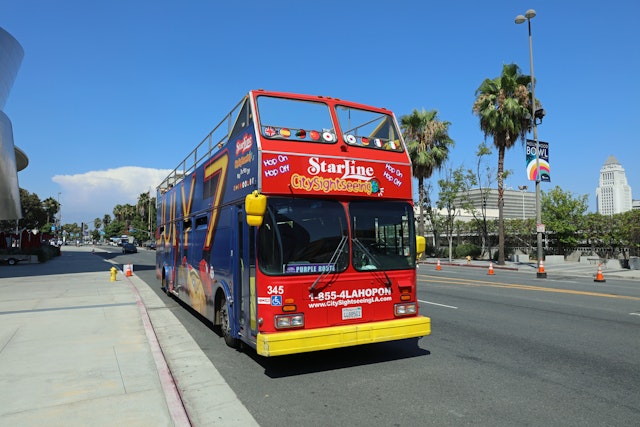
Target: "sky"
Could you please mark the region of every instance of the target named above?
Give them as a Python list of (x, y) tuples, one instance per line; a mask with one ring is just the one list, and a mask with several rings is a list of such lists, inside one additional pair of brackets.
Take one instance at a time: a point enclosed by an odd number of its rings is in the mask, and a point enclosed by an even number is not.
[[(462, 0), (453, 2), (358, 0), (221, 2), (213, 0), (177, 0), (89, 2), (85, 0), (0, 0), (0, 26), (14, 36), (24, 48), (25, 55), (4, 109), (13, 124), (14, 143), (29, 156), (29, 166), (18, 174), (19, 186), (43, 199), (50, 197), (60, 200), (62, 223), (89, 222), (111, 213), (116, 204), (135, 203), (141, 193), (152, 190), (207, 134), (249, 90), (260, 89), (330, 96), (389, 109), (400, 117), (416, 109), (437, 110), (439, 119), (450, 122), (449, 134), (455, 142), (447, 168), (475, 167), (477, 146), (485, 139), (472, 108), (476, 90), (485, 78), (499, 77), (504, 64), (516, 63), (524, 74), (530, 75), (528, 25), (515, 25), (515, 16), (533, 8), (538, 15), (531, 20), (536, 97), (547, 113), (538, 129), (539, 140), (550, 143), (551, 183), (541, 182), (542, 192), (558, 186), (576, 196), (589, 195), (589, 211), (595, 212), (599, 171), (609, 156), (614, 155), (623, 166), (635, 200), (640, 198), (640, 139), (636, 130), (640, 109), (640, 35), (632, 20), (640, 15), (640, 2), (614, 0), (606, 2), (519, 0)], [(526, 184), (532, 192), (535, 184), (527, 180), (524, 147), (519, 143), (506, 154), (505, 168), (512, 171), (505, 184), (513, 189)], [(496, 149), (489, 166), (497, 166)]]

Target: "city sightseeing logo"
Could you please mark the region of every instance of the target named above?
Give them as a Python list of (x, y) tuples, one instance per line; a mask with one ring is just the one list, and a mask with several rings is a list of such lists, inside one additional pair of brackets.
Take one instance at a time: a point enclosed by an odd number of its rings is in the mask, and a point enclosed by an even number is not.
[[(308, 192), (320, 192), (327, 193), (340, 192), (357, 193), (370, 195), (381, 190), (378, 182), (374, 177), (374, 169), (370, 166), (357, 165), (355, 160), (345, 160), (342, 162), (334, 162), (322, 160), (318, 157), (311, 157), (308, 161), (307, 176), (294, 173), (291, 177), (290, 184), (292, 188), (302, 190)], [(330, 175), (339, 175), (333, 177)]]

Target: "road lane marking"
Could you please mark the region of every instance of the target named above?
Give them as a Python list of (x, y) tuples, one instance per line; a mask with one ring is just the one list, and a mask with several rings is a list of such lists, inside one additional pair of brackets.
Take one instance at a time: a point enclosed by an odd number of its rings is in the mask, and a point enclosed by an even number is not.
[(640, 313), (628, 313), (631, 315), (640, 316)]
[(526, 285), (514, 283), (504, 283), (479, 280), (452, 278), (439, 276), (421, 275), (418, 278), (418, 282), (447, 284), (482, 287), (490, 287), (512, 289), (566, 294), (588, 296), (607, 298), (640, 301), (640, 297), (629, 296), (587, 291), (581, 291), (543, 287), (541, 286)]
[(458, 307), (442, 304), (426, 301), (422, 300), (418, 300), (419, 302), (431, 305), (434, 305), (442, 307), (454, 309), (458, 309)]

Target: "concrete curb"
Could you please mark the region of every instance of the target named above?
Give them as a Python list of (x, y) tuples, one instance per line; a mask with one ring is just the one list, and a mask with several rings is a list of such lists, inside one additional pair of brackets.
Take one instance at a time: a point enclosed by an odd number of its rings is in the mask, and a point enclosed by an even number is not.
[[(440, 261), (441, 266), (463, 267), (472, 268), (479, 268), (488, 269), (489, 264), (485, 265), (475, 264), (471, 264), (451, 262), (446, 262)], [(501, 266), (494, 263), (492, 268), (495, 270), (502, 270), (519, 271), (518, 267)], [(437, 262), (427, 261), (417, 263), (420, 265), (437, 265)]]
[(255, 426), (259, 425), (237, 396), (180, 322), (146, 283), (137, 277), (135, 273), (127, 278), (137, 290), (143, 302), (160, 345), (161, 349), (189, 418), (192, 424), (198, 426), (218, 425), (231, 426)]
[(136, 302), (141, 315), (142, 320), (146, 335), (150, 345), (153, 358), (156, 365), (170, 415), (171, 415), (174, 425), (179, 427), (183, 426), (188, 427), (192, 425), (190, 421), (183, 402), (166, 361), (156, 334), (153, 328), (148, 312), (138, 289), (133, 283), (130, 277), (125, 277), (136, 298)]

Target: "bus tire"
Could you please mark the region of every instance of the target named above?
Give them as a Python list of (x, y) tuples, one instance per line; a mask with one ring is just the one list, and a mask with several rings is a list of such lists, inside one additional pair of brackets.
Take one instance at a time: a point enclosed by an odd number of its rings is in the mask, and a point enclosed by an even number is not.
[(164, 291), (166, 295), (170, 295), (170, 294), (167, 281), (166, 276), (165, 274), (162, 274), (161, 285), (161, 289)]
[(221, 333), (225, 341), (226, 345), (232, 348), (239, 348), (239, 340), (231, 336), (231, 331), (229, 315), (228, 307), (226, 297), (223, 295), (220, 302), (220, 311), (219, 313), (221, 325), (220, 326)]

